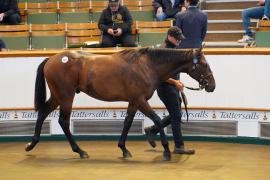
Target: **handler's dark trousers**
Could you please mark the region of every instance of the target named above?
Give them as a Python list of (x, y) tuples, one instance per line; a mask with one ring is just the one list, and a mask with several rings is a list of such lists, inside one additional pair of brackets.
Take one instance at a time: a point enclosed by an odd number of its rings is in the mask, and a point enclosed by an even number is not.
[(121, 44), (122, 47), (135, 47), (136, 45), (133, 40), (131, 34), (122, 34), (122, 35), (118, 37), (112, 36), (108, 34), (103, 34), (102, 37), (101, 47), (114, 47), (118, 44)]
[[(181, 126), (181, 99), (179, 94), (179, 90), (173, 85), (164, 82), (158, 87), (157, 92), (159, 97), (162, 101), (166, 107), (169, 113), (169, 115), (162, 119), (162, 126), (163, 128), (171, 124), (175, 146), (175, 147), (179, 147), (184, 145), (184, 142), (182, 137)], [(156, 126), (152, 126), (151, 128), (151, 132), (155, 134), (159, 132), (157, 127)]]

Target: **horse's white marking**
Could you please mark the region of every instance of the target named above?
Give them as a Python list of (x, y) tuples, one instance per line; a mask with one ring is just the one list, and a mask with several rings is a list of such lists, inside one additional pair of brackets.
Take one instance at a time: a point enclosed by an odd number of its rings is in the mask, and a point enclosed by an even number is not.
[(66, 56), (62, 57), (62, 61), (63, 63), (67, 63), (69, 59), (67, 58), (69, 57)]

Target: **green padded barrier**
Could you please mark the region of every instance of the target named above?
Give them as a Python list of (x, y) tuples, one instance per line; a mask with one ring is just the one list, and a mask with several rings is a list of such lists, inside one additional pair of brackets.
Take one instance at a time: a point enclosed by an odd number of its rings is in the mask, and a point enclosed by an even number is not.
[(65, 37), (63, 36), (36, 36), (32, 37), (32, 48), (35, 49), (60, 49), (65, 48)]
[(60, 16), (60, 23), (86, 23), (90, 22), (90, 14), (88, 13), (72, 12), (64, 12), (66, 13), (61, 13)]
[(27, 20), (28, 24), (57, 24), (57, 14), (55, 13), (32, 13), (28, 15)]
[(139, 42), (138, 43), (139, 45), (144, 47), (147, 46), (154, 46), (160, 44), (162, 44), (165, 39), (167, 34), (165, 33), (141, 33), (143, 34), (138, 34), (139, 38)]
[(95, 12), (91, 14), (91, 21), (94, 22), (98, 23), (100, 17), (102, 12)]
[(5, 43), (7, 47), (7, 49), (16, 50), (25, 50), (29, 48), (29, 38), (28, 36), (24, 36), (22, 37), (1, 37), (1, 38)]
[(258, 31), (260, 32), (256, 32), (255, 35), (256, 46), (259, 47), (270, 47), (270, 31)]
[(154, 20), (153, 11), (130, 11), (130, 12), (132, 16), (134, 21), (152, 21)]

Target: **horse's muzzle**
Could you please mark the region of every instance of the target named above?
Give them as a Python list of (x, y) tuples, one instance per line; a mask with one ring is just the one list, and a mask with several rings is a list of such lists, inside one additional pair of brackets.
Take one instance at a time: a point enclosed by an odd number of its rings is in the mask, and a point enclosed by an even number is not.
[(208, 85), (206, 86), (205, 87), (205, 91), (208, 92), (213, 92), (215, 89), (215, 85)]

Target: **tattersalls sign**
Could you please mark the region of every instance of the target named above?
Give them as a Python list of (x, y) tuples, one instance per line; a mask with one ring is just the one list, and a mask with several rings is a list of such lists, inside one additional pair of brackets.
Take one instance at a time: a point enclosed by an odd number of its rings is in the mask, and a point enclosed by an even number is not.
[[(190, 121), (194, 121), (207, 122), (211, 121), (215, 122), (222, 122), (231, 121), (238, 122), (238, 135), (243, 136), (249, 136), (254, 137), (259, 136), (260, 129), (258, 128), (260, 123), (270, 123), (270, 112), (266, 111), (262, 111), (222, 110), (195, 110), (191, 109), (188, 111), (189, 119)], [(76, 120), (83, 121), (93, 121), (98, 122), (105, 121), (103, 122), (123, 121), (126, 115), (126, 109), (81, 109), (79, 110), (73, 110), (71, 114), (71, 121), (75, 122)], [(1, 127), (4, 123), (17, 122), (31, 121), (35, 122), (37, 118), (37, 112), (30, 110), (0, 110), (0, 129), (7, 126)], [(61, 128), (58, 126), (59, 111), (53, 111), (47, 118), (51, 123), (51, 134), (62, 134)], [(143, 120), (142, 126), (148, 126), (153, 124), (151, 120), (147, 118), (144, 114), (138, 111), (135, 116), (134, 120)], [(168, 115), (168, 112), (164, 109), (155, 109), (155, 112), (162, 118)], [(186, 122), (187, 116), (186, 112), (182, 111), (182, 120)], [(251, 133), (251, 135), (248, 134)]]

